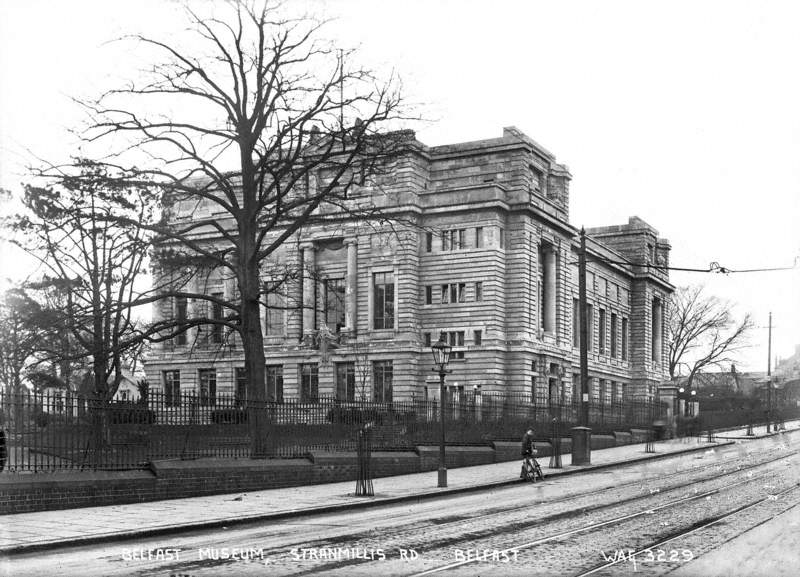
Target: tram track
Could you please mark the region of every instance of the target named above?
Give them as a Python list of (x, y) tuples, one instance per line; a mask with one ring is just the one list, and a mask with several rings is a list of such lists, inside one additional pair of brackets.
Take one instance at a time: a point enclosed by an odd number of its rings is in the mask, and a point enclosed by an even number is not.
[[(718, 482), (732, 475), (744, 475), (743, 479), (710, 490), (671, 500), (667, 503), (654, 507), (648, 506), (636, 513), (619, 516), (604, 521), (502, 549), (501, 553), (527, 549), (573, 535), (621, 523), (630, 519), (718, 494), (744, 484), (763, 481), (769, 477), (770, 472), (754, 476), (748, 474), (753, 469), (770, 465), (798, 454), (797, 451), (782, 451), (777, 455), (748, 465), (725, 470), (725, 466), (739, 462), (742, 457), (734, 458), (660, 476), (659, 480), (669, 477), (682, 476), (710, 469), (716, 469), (712, 474), (668, 486), (653, 488), (644, 494), (639, 494), (609, 502), (607, 494), (603, 503), (573, 507), (568, 510), (544, 516), (515, 521), (471, 531), (464, 529), (465, 522), (474, 523), (524, 510), (530, 511), (531, 503), (478, 515), (458, 516), (447, 522), (431, 521), (438, 533), (448, 529), (459, 529), (459, 537), (430, 538), (418, 543), (397, 538), (407, 532), (395, 533), (392, 540), (400, 542), (411, 547), (418, 547), (427, 551), (441, 550), (465, 540), (480, 540), (493, 538), (499, 534), (520, 532), (544, 525), (610, 509), (622, 507), (647, 499), (662, 498), (670, 492), (678, 491), (699, 483)], [(353, 563), (343, 563), (334, 561), (301, 570), (294, 575), (310, 575), (335, 571)], [(306, 547), (326, 547), (338, 542), (363, 538), (363, 534), (338, 536), (334, 539), (324, 538), (305, 544)], [(448, 564), (421, 572), (413, 575), (427, 575), (464, 566), (474, 562), (468, 561)], [(622, 490), (642, 483), (641, 479), (610, 487), (591, 496), (595, 499), (605, 493)], [(551, 505), (572, 501), (587, 496), (574, 494), (541, 503)]]
[[(631, 562), (636, 557), (660, 548), (678, 539), (692, 535), (729, 519), (739, 514), (769, 501), (775, 500), (800, 488), (800, 482), (778, 492), (734, 508), (724, 513), (716, 515), (695, 523), (690, 527), (676, 532), (672, 535), (634, 551), (630, 551), (628, 554), (598, 565), (572, 577), (585, 577), (596, 574), (606, 569), (617, 566), (624, 562)], [(750, 530), (772, 520), (784, 511), (780, 511), (762, 520), (747, 529)], [(800, 501), (795, 501), (788, 505), (786, 509), (799, 505)]]
[[(500, 549), (499, 553), (507, 556), (517, 552), (530, 549), (550, 542), (563, 540), (571, 536), (595, 531), (646, 515), (652, 515), (660, 511), (710, 497), (748, 483), (758, 482), (769, 477), (770, 473), (752, 477), (748, 477), (737, 482), (729, 484), (722, 488), (717, 488), (685, 497), (671, 500), (661, 505), (644, 509), (628, 514), (549, 535), (541, 538)], [(690, 530), (681, 531), (665, 540), (652, 543), (640, 549), (636, 554), (658, 547), (663, 544), (718, 522), (745, 509), (752, 507), (765, 501), (771, 497), (765, 497), (743, 506), (737, 507), (721, 516), (716, 516), (697, 527), (693, 526)], [(478, 563), (481, 560), (466, 560), (444, 565), (411, 575), (410, 577), (421, 577), (455, 569)], [(589, 572), (583, 573), (578, 577), (591, 574), (614, 563), (608, 563), (594, 568)], [(798, 483), (780, 493), (784, 493), (796, 489), (800, 484)], [(536, 521), (545, 524), (549, 519), (543, 518)], [(614, 507), (621, 503), (613, 503)]]

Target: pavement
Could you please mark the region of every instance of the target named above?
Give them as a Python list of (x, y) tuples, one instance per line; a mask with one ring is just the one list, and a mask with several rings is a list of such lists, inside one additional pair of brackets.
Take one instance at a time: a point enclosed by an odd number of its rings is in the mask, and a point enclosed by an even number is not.
[[(488, 489), (522, 483), (519, 478), (520, 460), (448, 470), (448, 487), (437, 488), (437, 471), (373, 479), (375, 495), (370, 497), (354, 496), (355, 481), (139, 503), (15, 514), (0, 517), (0, 555), (135, 538), (141, 538), (193, 530), (225, 527), (249, 522), (333, 512)], [(765, 432), (765, 426), (755, 428), (756, 435), (747, 437), (745, 428), (720, 432), (715, 442), (708, 443), (706, 435), (696, 438), (677, 439), (655, 442), (655, 453), (645, 453), (645, 444), (636, 444), (591, 451), (591, 465), (580, 466), (572, 465), (570, 453), (562, 455), (562, 469), (549, 468), (549, 456), (539, 459), (547, 478), (618, 466), (676, 455), (778, 434)], [(800, 430), (799, 420), (786, 423), (786, 431)]]

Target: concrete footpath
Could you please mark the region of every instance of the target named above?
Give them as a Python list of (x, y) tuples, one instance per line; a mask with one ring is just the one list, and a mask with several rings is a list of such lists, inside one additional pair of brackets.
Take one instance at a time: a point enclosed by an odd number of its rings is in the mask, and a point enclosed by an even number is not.
[[(437, 471), (373, 479), (375, 497), (355, 497), (355, 481), (308, 486), (120, 505), (14, 514), (0, 517), (0, 555), (139, 537), (143, 538), (189, 530), (222, 527), (260, 520), (278, 519), (309, 514), (336, 512), (378, 505), (488, 489), (522, 483), (519, 478), (520, 460), (448, 470), (448, 488), (437, 488)], [(708, 443), (706, 436), (655, 442), (655, 453), (646, 453), (644, 443), (592, 451), (590, 466), (572, 466), (570, 453), (562, 455), (562, 469), (549, 469), (549, 456), (539, 459), (546, 477), (555, 477), (671, 456), (767, 436), (764, 426), (759, 426), (754, 437), (745, 437), (745, 429), (720, 432), (716, 442)], [(786, 431), (800, 430), (800, 421), (786, 422)], [(730, 439), (721, 439), (722, 434)]]

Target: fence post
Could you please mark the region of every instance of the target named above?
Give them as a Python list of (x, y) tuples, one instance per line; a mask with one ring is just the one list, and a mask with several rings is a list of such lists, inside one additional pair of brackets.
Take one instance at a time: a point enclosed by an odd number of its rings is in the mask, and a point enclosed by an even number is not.
[(645, 450), (646, 453), (655, 453), (654, 440), (654, 430), (652, 427), (648, 427), (647, 438)]
[(552, 452), (549, 465), (549, 468), (559, 469), (562, 468), (561, 449), (561, 437), (558, 417), (552, 420), (552, 431), (551, 442)]
[(707, 432), (707, 442), (710, 443), (716, 442), (714, 435), (714, 431), (713, 427), (712, 418), (710, 414), (708, 415)]
[(355, 493), (356, 496), (374, 496), (374, 491), (372, 481), (372, 473), (370, 465), (371, 457), (371, 428), (369, 423), (365, 423), (357, 434), (358, 438), (357, 447), (358, 471)]

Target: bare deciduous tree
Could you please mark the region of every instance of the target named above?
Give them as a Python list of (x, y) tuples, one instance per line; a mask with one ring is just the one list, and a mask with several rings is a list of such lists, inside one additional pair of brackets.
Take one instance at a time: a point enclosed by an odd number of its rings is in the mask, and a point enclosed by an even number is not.
[[(205, 17), (187, 6), (190, 33), (198, 42), (188, 48), (176, 36), (164, 41), (139, 35), (131, 38), (138, 50), (153, 49), (153, 65), (146, 79), (107, 92), (94, 102), (84, 102), (93, 120), (83, 138), (112, 151), (102, 161), (133, 174), (127, 181), (135, 185), (138, 178), (155, 179), (166, 191), (163, 221), (135, 223), (156, 235), (164, 276), (180, 268), (181, 259), (192, 267), (212, 270), (237, 286), (236, 295), (213, 296), (187, 283), (163, 294), (214, 304), (225, 309), (223, 317), (203, 319), (240, 334), (244, 351), (248, 399), (258, 402), (265, 399), (265, 358), (259, 308), (265, 306), (262, 268), (281, 246), (309, 224), (381, 217), (369, 194), (353, 198), (352, 191), (381, 172), (410, 137), (408, 131), (385, 132), (402, 116), (402, 100), (395, 80), (381, 81), (370, 71), (354, 65), (352, 53), (318, 40), (322, 24), (308, 17), (292, 18), (283, 15), (283, 6), (268, 2), (234, 0), (214, 5), (214, 15)], [(250, 411), (254, 455), (264, 453), (266, 424), (261, 411)], [(182, 221), (180, 212), (192, 211), (191, 217)]]
[(748, 331), (753, 327), (749, 313), (738, 321), (732, 313), (730, 305), (714, 296), (704, 295), (702, 286), (678, 287), (673, 295), (668, 317), (669, 344), (669, 369), (670, 377), (686, 376), (690, 387), (695, 375), (699, 372), (710, 367), (726, 365), (734, 361), (734, 353), (747, 346), (746, 340)]

